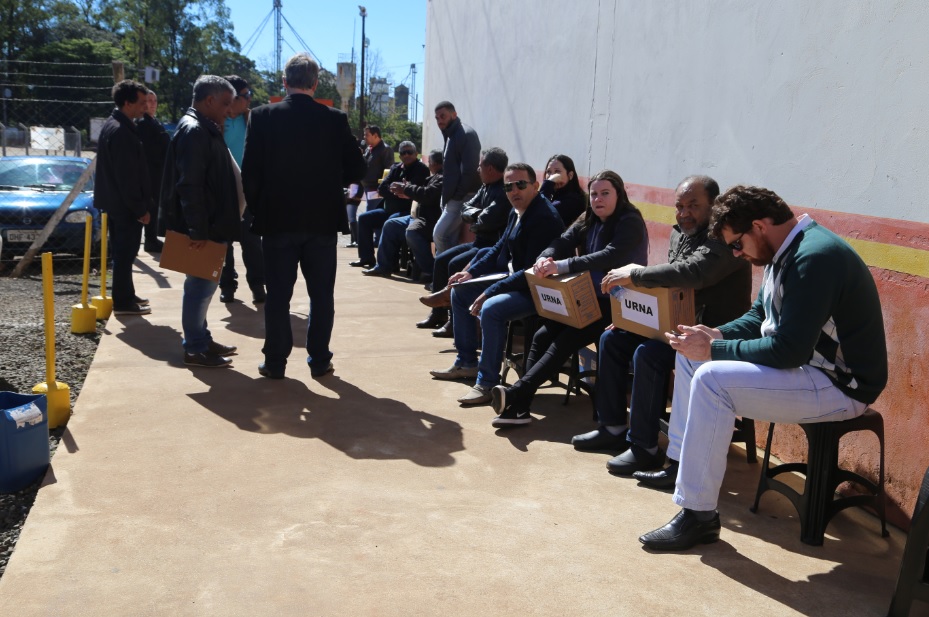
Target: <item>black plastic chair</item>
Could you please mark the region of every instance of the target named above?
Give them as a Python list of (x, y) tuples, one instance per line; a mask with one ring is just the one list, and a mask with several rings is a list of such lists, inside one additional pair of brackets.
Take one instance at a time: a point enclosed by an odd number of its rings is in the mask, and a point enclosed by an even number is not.
[(902, 559), (900, 572), (887, 617), (907, 617), (910, 613), (914, 599), (929, 604), (929, 510), (926, 506), (929, 501), (929, 470), (927, 468), (919, 493)]
[[(823, 543), (825, 530), (829, 522), (836, 513), (848, 507), (866, 505), (873, 506), (880, 517), (882, 537), (887, 537), (885, 509), (884, 480), (884, 436), (882, 415), (869, 408), (861, 416), (840, 422), (824, 422), (799, 424), (806, 434), (808, 445), (807, 463), (786, 463), (768, 468), (775, 424), (770, 425), (756, 499), (750, 510), (757, 513), (761, 495), (768, 490), (773, 490), (787, 497), (798, 511), (801, 527), (801, 542), (819, 547)], [(839, 443), (842, 436), (848, 433), (862, 430), (872, 431), (877, 436), (880, 448), (879, 479), (877, 483), (838, 466)], [(788, 485), (772, 478), (786, 472), (799, 472), (805, 475), (804, 492), (800, 494)], [(868, 494), (835, 498), (836, 487), (843, 482), (853, 482), (867, 489)]]

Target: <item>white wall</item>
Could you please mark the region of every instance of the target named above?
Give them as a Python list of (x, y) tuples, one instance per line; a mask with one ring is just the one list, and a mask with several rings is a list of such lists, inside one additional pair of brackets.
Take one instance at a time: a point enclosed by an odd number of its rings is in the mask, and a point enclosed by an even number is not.
[(929, 223), (929, 4), (924, 0), (816, 0), (647, 1), (629, 0), (428, 0), (426, 51), (424, 149), (441, 146), (441, 136), (430, 118), (434, 104), (446, 98), (455, 104), (463, 121), (477, 129), (484, 147), (502, 146), (514, 161), (523, 160), (541, 168), (548, 156), (560, 151), (573, 157), (582, 175), (612, 167), (631, 183), (673, 188), (684, 175), (709, 172), (724, 186), (742, 182), (768, 186), (792, 204)]

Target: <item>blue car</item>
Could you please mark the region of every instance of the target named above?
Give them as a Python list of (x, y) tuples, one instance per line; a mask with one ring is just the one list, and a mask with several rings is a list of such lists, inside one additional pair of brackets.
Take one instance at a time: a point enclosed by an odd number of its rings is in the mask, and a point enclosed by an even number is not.
[[(58, 156), (11, 156), (0, 158), (0, 255), (0, 259), (11, 259), (25, 253), (92, 161), (86, 158)], [(93, 246), (96, 251), (101, 235), (100, 211), (93, 206), (93, 178), (90, 178), (44, 245), (42, 251), (84, 255), (85, 220), (88, 213), (93, 217)]]

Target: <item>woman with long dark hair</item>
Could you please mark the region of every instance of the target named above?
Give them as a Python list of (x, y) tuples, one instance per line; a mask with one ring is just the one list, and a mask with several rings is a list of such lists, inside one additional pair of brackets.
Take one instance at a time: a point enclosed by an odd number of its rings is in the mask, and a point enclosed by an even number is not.
[(550, 200), (564, 222), (565, 228), (569, 228), (584, 211), (587, 205), (587, 197), (580, 185), (573, 160), (565, 154), (555, 154), (547, 161), (544, 173), (544, 180), (541, 185), (539, 192)]
[(553, 377), (575, 351), (598, 340), (604, 329), (611, 321), (609, 297), (601, 291), (600, 282), (606, 272), (630, 263), (646, 264), (648, 249), (647, 231), (641, 214), (629, 200), (621, 177), (613, 171), (606, 170), (594, 175), (588, 183), (590, 203), (583, 215), (542, 253), (533, 267), (534, 274), (542, 276), (590, 271), (601, 312), (600, 319), (582, 328), (576, 328), (546, 319), (535, 334), (527, 357), (525, 374), (511, 387), (497, 386), (492, 389), (492, 405), (498, 416), (491, 422), (496, 428), (531, 423), (530, 405), (538, 388)]

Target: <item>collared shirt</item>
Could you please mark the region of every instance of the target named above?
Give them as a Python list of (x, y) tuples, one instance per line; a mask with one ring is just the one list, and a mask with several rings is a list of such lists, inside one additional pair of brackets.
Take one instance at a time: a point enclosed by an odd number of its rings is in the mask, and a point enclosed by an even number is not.
[(225, 142), (238, 166), (241, 168), (244, 151), (247, 125), (246, 114), (243, 113), (235, 118), (226, 118), (223, 135)]

